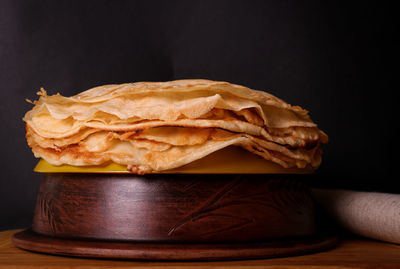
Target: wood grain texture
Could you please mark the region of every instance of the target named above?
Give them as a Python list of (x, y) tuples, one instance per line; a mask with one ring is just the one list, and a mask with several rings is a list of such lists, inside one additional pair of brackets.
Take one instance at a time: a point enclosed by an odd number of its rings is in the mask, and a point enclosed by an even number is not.
[(356, 268), (400, 268), (400, 246), (398, 245), (363, 239), (356, 238), (350, 239), (343, 239), (340, 243), (338, 247), (327, 251), (314, 254), (294, 257), (269, 259), (265, 260), (250, 260), (223, 262), (150, 262), (103, 260), (64, 257), (41, 254), (26, 251), (19, 249), (12, 244), (11, 237), (17, 230), (0, 232), (0, 268), (106, 268), (136, 268), (140, 269), (147, 268), (151, 268), (155, 269), (162, 268), (240, 268), (283, 268), (287, 269), (298, 268), (329, 268), (333, 269)]
[(72, 256), (94, 258), (126, 259), (145, 260), (162, 260), (166, 261), (177, 260), (193, 261), (198, 260), (234, 260), (245, 259), (272, 258), (286, 256), (292, 256), (321, 251), (334, 247), (337, 243), (337, 237), (328, 236), (324, 237), (317, 236), (301, 238), (276, 240), (267, 242), (233, 243), (168, 243), (150, 242), (146, 243), (126, 241), (118, 241), (120, 242), (109, 241), (66, 239), (46, 236), (35, 233), (30, 230), (25, 231), (14, 234), (12, 240), (15, 245), (26, 250), (65, 256)]
[(32, 227), (33, 232), (50, 236), (68, 238), (80, 238), (104, 240), (123, 240), (147, 242), (242, 242), (263, 241), (272, 239), (311, 236), (317, 233), (315, 218), (314, 205), (308, 188), (294, 176), (280, 175), (150, 175), (144, 176), (109, 174), (44, 174), (37, 200)]

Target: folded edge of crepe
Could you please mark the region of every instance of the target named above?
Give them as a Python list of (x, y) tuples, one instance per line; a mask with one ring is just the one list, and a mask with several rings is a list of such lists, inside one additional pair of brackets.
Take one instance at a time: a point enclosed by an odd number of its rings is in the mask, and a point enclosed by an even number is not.
[[(168, 170), (160, 171), (153, 171), (153, 173), (168, 174), (241, 174), (311, 174), (316, 170), (309, 166), (302, 168), (284, 168), (279, 165), (269, 161), (238, 147), (231, 146), (212, 153), (205, 157), (183, 166)], [(66, 165), (56, 166), (49, 163), (42, 158), (34, 168), (34, 171), (40, 173), (123, 173), (131, 173), (125, 165), (121, 165), (113, 162), (108, 162), (101, 165), (93, 166), (78, 166)]]
[(180, 80), (168, 82), (144, 82), (96, 87), (71, 97), (64, 97), (58, 94), (49, 97), (43, 89), (38, 93), (41, 97), (38, 101), (34, 101), (35, 107), (26, 113), (24, 120), (27, 125), (27, 140), (36, 157), (42, 158), (52, 165), (99, 166), (112, 162), (127, 166), (129, 171), (140, 174), (152, 172), (171, 171), (190, 164), (227, 147), (238, 146), (286, 168), (303, 169), (307, 167), (317, 168), (320, 164), (322, 151), (320, 145), (328, 142), (328, 138), (309, 117), (307, 111), (299, 107), (290, 105), (270, 94), (225, 82), (218, 82), (203, 80)]

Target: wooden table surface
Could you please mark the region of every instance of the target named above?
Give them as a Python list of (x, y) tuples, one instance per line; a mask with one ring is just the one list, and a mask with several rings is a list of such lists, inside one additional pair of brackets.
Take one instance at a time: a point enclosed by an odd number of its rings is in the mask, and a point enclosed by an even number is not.
[(29, 252), (17, 248), (11, 243), (11, 235), (19, 230), (12, 230), (0, 232), (0, 268), (125, 268), (129, 267), (140, 268), (200, 268), (283, 268), (348, 268), (400, 268), (400, 245), (391, 244), (363, 239), (342, 239), (339, 246), (331, 250), (319, 253), (294, 257), (257, 260), (230, 261), (214, 262), (148, 262), (103, 260), (63, 257)]

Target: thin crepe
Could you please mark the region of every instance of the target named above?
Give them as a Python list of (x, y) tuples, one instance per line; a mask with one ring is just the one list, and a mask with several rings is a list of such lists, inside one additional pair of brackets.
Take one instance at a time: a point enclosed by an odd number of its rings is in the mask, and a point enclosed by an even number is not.
[(31, 111), (27, 112), (24, 118), (27, 124), (27, 140), (36, 157), (40, 157), (55, 165), (67, 164), (79, 166), (98, 165), (111, 161), (126, 165), (133, 173), (144, 173), (176, 168), (189, 163), (228, 146), (239, 146), (270, 161), (277, 163), (284, 167), (318, 167), (321, 161), (321, 144), (328, 142), (328, 138), (309, 117), (307, 111), (299, 107), (290, 105), (272, 95), (225, 82), (216, 82), (204, 80), (182, 80), (162, 83), (145, 82), (97, 87), (71, 97), (64, 97), (58, 94), (49, 97), (43, 89), (37, 94), (41, 96)]
[[(279, 164), (284, 167), (304, 167), (309, 163), (313, 166), (318, 166), (320, 162), (319, 149), (315, 148), (310, 150), (304, 149), (291, 150), (283, 146), (257, 138), (247, 134), (237, 134), (217, 129), (209, 130), (201, 134), (193, 135), (188, 144), (183, 143), (181, 132), (186, 132), (184, 127), (182, 131), (177, 131), (178, 135), (167, 136), (167, 141), (162, 141), (163, 135), (145, 138), (139, 134), (133, 133), (129, 136), (122, 136), (116, 133), (102, 131), (90, 135), (79, 143), (61, 149), (46, 148), (38, 144), (30, 136), (27, 141), (36, 155), (46, 159), (50, 164), (60, 165), (65, 163), (78, 166), (89, 165), (98, 165), (110, 161), (131, 166), (130, 169), (139, 174), (176, 168), (194, 161), (223, 148), (233, 145), (240, 146), (266, 159)], [(164, 134), (173, 130), (169, 129), (155, 132)], [(195, 140), (199, 143), (191, 143)], [(155, 138), (155, 140), (147, 138)]]

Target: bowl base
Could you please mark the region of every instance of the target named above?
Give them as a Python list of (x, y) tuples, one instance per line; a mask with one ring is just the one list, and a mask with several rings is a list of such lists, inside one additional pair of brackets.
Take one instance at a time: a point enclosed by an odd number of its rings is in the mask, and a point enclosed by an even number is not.
[(337, 237), (324, 235), (289, 239), (280, 239), (275, 241), (261, 242), (235, 243), (208, 243), (150, 243), (126, 241), (109, 241), (65, 239), (47, 236), (36, 233), (28, 229), (24, 231), (14, 234), (12, 239), (14, 244), (20, 248), (31, 251), (57, 255), (93, 258), (120, 259), (153, 260), (226, 260), (252, 259), (271, 258), (289, 256), (301, 255), (324, 250), (334, 247), (337, 243)]

